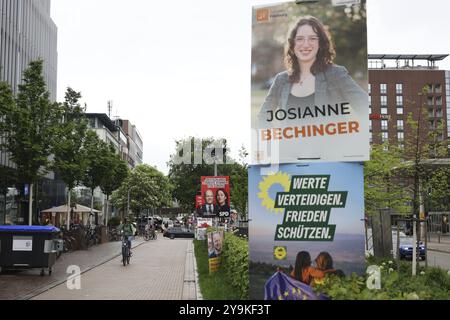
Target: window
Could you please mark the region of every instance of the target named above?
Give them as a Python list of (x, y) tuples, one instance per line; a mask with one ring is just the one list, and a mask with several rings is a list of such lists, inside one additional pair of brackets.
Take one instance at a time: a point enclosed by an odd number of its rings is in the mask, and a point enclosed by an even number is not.
[(436, 104), (437, 106), (441, 106), (442, 104), (442, 98), (441, 96), (437, 96), (435, 99)]
[(433, 99), (434, 101), (433, 97), (427, 97), (427, 102), (428, 106), (433, 106), (434, 104), (434, 103)]
[(387, 84), (380, 84), (380, 94), (386, 94), (387, 92)]
[(436, 84), (434, 87), (434, 92), (439, 94), (443, 92), (442, 91), (441, 84)]
[(96, 118), (90, 118), (89, 120), (89, 124), (90, 128), (96, 128)]
[(398, 141), (401, 142), (404, 140), (404, 132), (398, 132), (397, 135)]
[(368, 87), (368, 93), (371, 94), (371, 85), (369, 82)]
[(372, 121), (373, 123), (372, 119), (370, 122), (369, 120), (369, 131), (372, 131)]
[(382, 132), (382, 142), (384, 142), (388, 140), (388, 132)]
[(397, 107), (397, 115), (403, 115), (404, 113), (403, 108), (401, 107)]
[(386, 120), (381, 120), (381, 130), (388, 130), (388, 121)]
[(372, 114), (372, 109), (370, 105), (369, 108), (369, 115)]
[(402, 120), (397, 120), (397, 130), (403, 130), (404, 126), (404, 121)]
[(403, 94), (403, 85), (401, 84), (396, 84), (396, 94)]
[(387, 107), (382, 107), (381, 110), (381, 114), (385, 115), (389, 114), (388, 113)]
[(404, 143), (400, 142), (399, 144), (398, 142), (398, 146), (400, 149), (404, 149)]
[(369, 96), (369, 105), (370, 107), (372, 103), (372, 99), (370, 95)]
[(380, 98), (380, 102), (381, 106), (387, 106), (387, 96), (381, 96)]
[(403, 96), (397, 96), (396, 99), (396, 105), (399, 106), (403, 106)]

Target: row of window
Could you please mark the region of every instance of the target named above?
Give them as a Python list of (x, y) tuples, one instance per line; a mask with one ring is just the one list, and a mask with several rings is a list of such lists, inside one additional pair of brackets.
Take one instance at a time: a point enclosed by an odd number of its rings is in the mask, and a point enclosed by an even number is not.
[[(389, 140), (389, 136), (388, 132), (382, 132), (381, 134), (381, 138), (383, 143)], [(404, 140), (404, 132), (397, 132), (397, 139), (399, 142), (403, 142)], [(374, 142), (373, 141), (373, 137), (374, 136), (370, 135), (370, 143)]]
[[(387, 94), (387, 84), (380, 84), (379, 86), (380, 90), (380, 94)], [(396, 84), (396, 94), (403, 94), (403, 84)], [(369, 94), (371, 94), (372, 89), (372, 85), (370, 83), (368, 87)]]
[[(387, 106), (387, 96), (380, 96), (380, 105), (383, 106)], [(403, 96), (396, 96), (396, 105), (399, 106), (403, 106)], [(372, 105), (372, 96), (369, 96), (369, 105)]]
[[(388, 109), (387, 106), (385, 106), (380, 108), (380, 114), (385, 115), (389, 114), (388, 113)], [(404, 108), (402, 107), (397, 106), (396, 110), (396, 114), (399, 115), (403, 115), (404, 113)], [(372, 109), (369, 105), (369, 114), (372, 114)]]
[[(427, 84), (429, 92), (430, 93), (434, 93), (438, 94), (442, 93), (442, 85), (440, 84)], [(381, 83), (383, 84), (379, 84), (380, 94), (387, 94), (387, 84), (385, 83)], [(403, 84), (396, 83), (396, 94), (400, 95), (403, 94)], [(370, 95), (372, 90), (372, 86), (370, 83), (368, 87), (369, 93)]]
[[(404, 128), (404, 120), (397, 120), (397, 124), (396, 126), (397, 130), (403, 130)], [(388, 120), (381, 120), (381, 130), (388, 130)], [(372, 121), (370, 121), (369, 124), (369, 129), (372, 130)]]

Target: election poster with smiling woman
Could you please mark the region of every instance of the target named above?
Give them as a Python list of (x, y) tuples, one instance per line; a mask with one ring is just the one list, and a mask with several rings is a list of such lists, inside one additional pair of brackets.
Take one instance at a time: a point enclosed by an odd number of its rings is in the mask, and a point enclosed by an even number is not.
[(316, 2), (302, 3), (288, 2), (283, 4), (253, 7), (252, 37), (252, 164), (285, 163), (295, 163), (299, 161), (333, 162), (340, 161), (369, 161), (369, 117), (367, 57), (366, 0), (321, 0)]
[[(252, 223), (249, 229), (250, 277), (250, 298), (255, 299), (263, 299), (265, 290), (273, 293), (280, 285), (281, 280), (284, 286), (292, 286), (294, 282), (303, 284), (292, 288), (297, 293), (295, 297), (280, 297), (298, 299), (300, 289), (311, 286), (324, 280), (327, 275), (349, 276), (354, 272), (361, 274), (365, 271), (364, 198), (363, 165), (356, 163), (316, 163), (312, 164), (281, 164), (276, 172), (270, 172), (270, 167), (260, 166), (251, 166), (249, 170), (249, 218)], [(274, 275), (278, 268), (282, 268), (285, 273), (281, 276)], [(309, 297), (312, 293), (303, 291), (301, 297)], [(279, 295), (272, 293), (271, 298), (278, 299)]]

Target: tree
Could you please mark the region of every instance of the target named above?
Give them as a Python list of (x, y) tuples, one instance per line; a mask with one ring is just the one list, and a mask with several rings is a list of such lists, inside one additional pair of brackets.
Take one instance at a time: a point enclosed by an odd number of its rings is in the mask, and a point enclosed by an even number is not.
[(165, 176), (155, 168), (146, 164), (142, 164), (133, 169), (128, 177), (119, 189), (113, 192), (112, 201), (117, 207), (124, 208), (129, 206), (134, 213), (141, 214), (142, 210), (152, 208), (158, 208), (166, 206), (170, 206), (172, 200), (171, 193), (171, 186), (167, 177)]
[(109, 145), (105, 142), (101, 140), (93, 130), (88, 130), (86, 136), (83, 146), (84, 157), (86, 157), (86, 168), (82, 180), (83, 185), (89, 188), (91, 192), (91, 210), (94, 205), (94, 191), (97, 187), (101, 186), (103, 182), (111, 172), (109, 165), (112, 152)]
[(379, 212), (380, 209), (389, 208), (398, 213), (402, 213), (406, 212), (406, 208), (407, 197), (406, 199), (403, 185), (399, 182), (395, 175), (395, 170), (401, 167), (403, 161), (400, 149), (396, 146), (386, 142), (381, 145), (372, 145), (370, 161), (364, 163), (365, 204), (365, 213), (370, 216)]
[[(210, 138), (201, 139), (197, 138), (191, 137), (189, 138), (175, 141), (176, 145), (176, 150), (168, 163), (169, 168), (169, 177), (170, 181), (173, 186), (173, 196), (179, 203), (182, 209), (186, 212), (191, 212), (194, 206), (195, 200), (195, 196), (201, 191), (201, 176), (214, 176), (214, 165), (203, 162), (203, 155), (206, 149), (217, 140)], [(185, 163), (179, 163), (176, 158), (181, 156), (180, 150), (189, 145), (191, 149), (185, 148), (184, 152), (190, 152), (187, 154), (182, 154)], [(226, 140), (223, 147), (226, 148)], [(219, 168), (222, 169), (222, 164)]]
[(235, 163), (230, 165), (226, 165), (225, 167), (231, 167), (230, 177), (230, 181), (231, 201), (234, 206), (243, 219), (246, 220), (248, 212), (248, 165), (245, 160), (248, 155), (247, 150), (242, 146), (239, 153), (240, 155), (239, 163)]
[[(5, 118), (11, 111), (13, 107), (14, 101), (13, 95), (9, 86), (6, 82), (0, 82), (0, 152), (4, 152), (7, 147), (3, 143), (7, 141), (6, 138), (7, 132), (5, 126)], [(9, 187), (14, 180), (14, 171), (6, 167), (0, 166), (0, 194), (6, 196)]]
[(55, 134), (61, 114), (59, 104), (51, 102), (42, 73), (43, 67), (43, 60), (31, 61), (29, 67), (24, 71), (22, 84), (19, 85), (17, 96), (12, 104), (8, 102), (8, 97), (6, 97), (7, 102), (5, 110), (2, 105), (2, 112), (6, 111), (3, 117), (2, 130), (6, 137), (6, 141), (3, 145), (10, 154), (11, 160), (15, 163), (16, 167), (18, 180), (29, 185), (29, 224), (32, 224), (33, 187), (35, 182), (39, 179), (45, 176), (48, 170), (52, 144), (55, 138)]
[[(214, 166), (210, 163), (203, 161), (203, 154), (212, 146), (223, 148), (225, 151), (223, 155), (227, 161), (223, 164), (218, 158), (218, 175), (225, 176), (230, 176), (230, 196), (231, 202), (244, 219), (247, 215), (248, 191), (248, 167), (245, 160), (248, 154), (244, 147), (241, 148), (239, 162), (236, 162), (227, 155), (227, 143), (225, 139), (203, 138), (205, 139), (190, 137), (190, 138), (176, 141), (176, 151), (172, 156), (168, 164), (170, 168), (169, 174), (169, 178), (174, 188), (173, 195), (179, 202), (184, 211), (191, 212), (194, 207), (195, 197), (201, 190), (201, 186), (200, 182), (202, 176), (210, 176), (214, 175)], [(184, 152), (191, 152), (183, 156), (186, 163), (179, 163), (176, 156), (180, 157), (179, 152), (183, 146), (190, 146), (190, 148), (185, 148)]]
[(117, 190), (123, 183), (129, 175), (129, 170), (126, 162), (121, 159), (119, 155), (112, 154), (108, 160), (109, 162), (110, 174), (106, 175), (102, 181), (100, 187), (106, 196), (105, 224), (108, 225), (108, 213), (109, 197), (112, 195), (113, 191)]
[(85, 108), (80, 106), (79, 101), (81, 94), (68, 87), (65, 96), (65, 101), (62, 105), (62, 120), (56, 131), (58, 139), (56, 139), (53, 148), (54, 159), (52, 168), (61, 180), (64, 181), (68, 189), (68, 195), (67, 228), (70, 228), (70, 222), (71, 192), (79, 183), (83, 178), (83, 174), (86, 169), (86, 154), (83, 150), (83, 142), (85, 138), (87, 130), (87, 122), (84, 116)]

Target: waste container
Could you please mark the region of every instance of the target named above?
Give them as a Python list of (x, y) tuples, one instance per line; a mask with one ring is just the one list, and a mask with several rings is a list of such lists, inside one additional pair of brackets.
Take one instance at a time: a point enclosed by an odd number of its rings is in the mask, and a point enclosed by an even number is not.
[(57, 251), (62, 249), (62, 241), (57, 237), (60, 231), (57, 227), (41, 226), (0, 226), (0, 269), (18, 269), (41, 268), (41, 276), (43, 276), (46, 268), (48, 271), (51, 276), (52, 268), (56, 261)]

